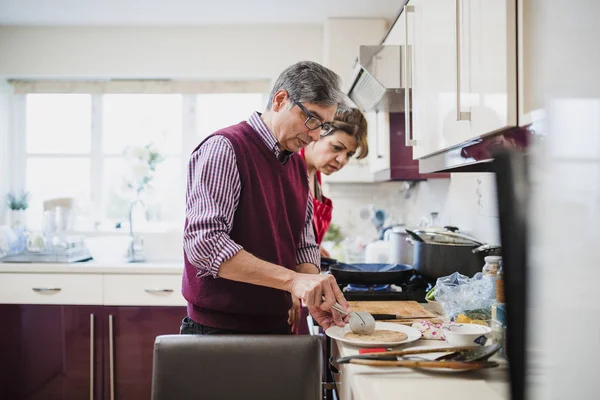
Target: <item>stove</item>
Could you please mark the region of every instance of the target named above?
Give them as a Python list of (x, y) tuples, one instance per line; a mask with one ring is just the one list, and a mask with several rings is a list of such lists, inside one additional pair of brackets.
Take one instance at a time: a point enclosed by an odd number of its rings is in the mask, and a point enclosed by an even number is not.
[(402, 300), (413, 300), (421, 303), (425, 303), (425, 296), (435, 283), (428, 279), (420, 275), (414, 275), (408, 283), (399, 285), (390, 284), (380, 285), (375, 285), (345, 284), (339, 283), (338, 285), (344, 294), (345, 300), (354, 301), (379, 301)]
[(395, 284), (368, 285), (354, 284), (338, 284), (343, 293), (346, 300), (353, 301), (382, 301), (405, 300), (411, 300), (424, 303), (426, 294), (435, 283), (429, 279), (419, 275), (414, 275), (408, 283), (399, 285)]

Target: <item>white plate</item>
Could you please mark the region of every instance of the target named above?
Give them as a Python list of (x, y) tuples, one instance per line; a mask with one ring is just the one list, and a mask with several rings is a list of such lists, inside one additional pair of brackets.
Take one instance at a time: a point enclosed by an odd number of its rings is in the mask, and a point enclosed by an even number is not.
[(333, 339), (353, 345), (361, 347), (386, 347), (395, 346), (415, 341), (421, 338), (421, 334), (419, 330), (405, 325), (386, 322), (376, 322), (376, 330), (388, 330), (406, 333), (408, 337), (405, 340), (396, 342), (369, 342), (355, 339), (349, 340), (343, 336), (348, 332), (352, 332), (348, 323), (344, 328), (335, 326), (329, 328), (324, 332)]

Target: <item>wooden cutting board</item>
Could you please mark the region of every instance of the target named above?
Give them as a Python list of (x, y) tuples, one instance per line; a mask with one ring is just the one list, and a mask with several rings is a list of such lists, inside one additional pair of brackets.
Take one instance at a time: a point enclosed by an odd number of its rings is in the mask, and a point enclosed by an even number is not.
[(397, 314), (407, 316), (407, 318), (400, 320), (396, 320), (382, 321), (385, 322), (411, 323), (425, 318), (422, 316), (424, 316), (433, 323), (441, 323), (437, 315), (425, 309), (422, 305), (415, 301), (348, 301), (352, 311), (365, 311), (374, 314)]

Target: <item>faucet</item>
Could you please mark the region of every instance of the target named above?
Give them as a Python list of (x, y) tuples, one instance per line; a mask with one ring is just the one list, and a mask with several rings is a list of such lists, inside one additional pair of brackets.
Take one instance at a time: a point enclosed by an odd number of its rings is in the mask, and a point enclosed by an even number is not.
[(142, 262), (146, 260), (146, 259), (143, 247), (143, 238), (141, 235), (139, 244), (136, 243), (133, 226), (133, 210), (136, 204), (139, 203), (145, 208), (143, 201), (137, 198), (130, 203), (129, 214), (129, 230), (130, 242), (127, 253), (127, 262)]

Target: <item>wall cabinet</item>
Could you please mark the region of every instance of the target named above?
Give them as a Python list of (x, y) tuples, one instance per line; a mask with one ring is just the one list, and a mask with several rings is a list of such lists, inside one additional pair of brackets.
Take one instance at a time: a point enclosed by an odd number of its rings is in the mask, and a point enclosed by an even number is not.
[(406, 57), (403, 67), (411, 94), (408, 99), (411, 113), (405, 117), (412, 133), (413, 157), (417, 159), (443, 151), (465, 142), (517, 125), (517, 82), (516, 78), (517, 56), (516, 4), (515, 0), (501, 0), (492, 2), (483, 0), (410, 0), (384, 43), (404, 45)]

